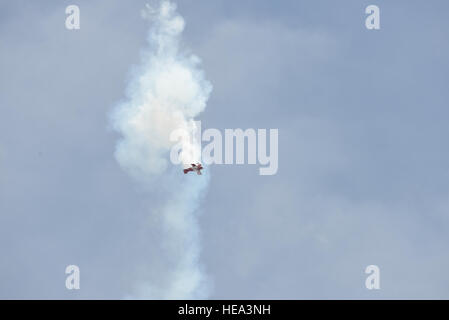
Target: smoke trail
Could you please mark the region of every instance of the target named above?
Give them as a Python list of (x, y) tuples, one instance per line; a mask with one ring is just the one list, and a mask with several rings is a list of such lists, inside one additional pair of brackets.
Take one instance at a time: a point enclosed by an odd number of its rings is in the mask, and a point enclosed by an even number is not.
[[(176, 11), (176, 5), (163, 0), (157, 9), (148, 6), (143, 16), (151, 21), (151, 26), (148, 38), (149, 48), (143, 52), (141, 64), (127, 88), (127, 101), (116, 108), (112, 115), (112, 126), (122, 135), (122, 139), (117, 143), (115, 155), (118, 162), (131, 176), (149, 186), (154, 185), (159, 176), (164, 175), (164, 181), (169, 201), (159, 210), (162, 217), (165, 238), (163, 242), (170, 257), (170, 263), (175, 265), (166, 269), (165, 282), (140, 285), (138, 298), (181, 299), (206, 298), (208, 288), (206, 278), (199, 264), (199, 229), (196, 217), (197, 206), (201, 195), (207, 187), (209, 176), (183, 175), (181, 167), (169, 166), (168, 154), (174, 143), (169, 137), (172, 132), (180, 129), (193, 137), (196, 127), (193, 118), (203, 111), (212, 88), (199, 67), (199, 59), (195, 56), (182, 51), (179, 44), (181, 34), (184, 28), (184, 20)], [(198, 141), (183, 139), (180, 157), (183, 164), (199, 162), (199, 154), (191, 151), (196, 150)]]

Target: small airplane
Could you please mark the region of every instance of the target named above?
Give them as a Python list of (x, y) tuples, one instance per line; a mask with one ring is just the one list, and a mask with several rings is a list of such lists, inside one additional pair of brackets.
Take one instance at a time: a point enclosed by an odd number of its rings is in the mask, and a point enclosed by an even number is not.
[(184, 174), (186, 174), (191, 171), (194, 172), (195, 172), (199, 175), (203, 174), (201, 172), (201, 171), (203, 168), (201, 164), (199, 163), (195, 164), (191, 164), (191, 167), (183, 170)]

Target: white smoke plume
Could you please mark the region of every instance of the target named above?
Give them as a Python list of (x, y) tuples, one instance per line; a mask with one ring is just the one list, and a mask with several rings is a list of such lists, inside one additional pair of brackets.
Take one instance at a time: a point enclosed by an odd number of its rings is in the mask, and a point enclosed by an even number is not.
[[(151, 187), (163, 176), (163, 188), (168, 195), (166, 205), (157, 210), (161, 217), (165, 239), (161, 241), (172, 265), (166, 271), (162, 281), (150, 284), (145, 278), (139, 286), (137, 298), (174, 299), (198, 299), (207, 297), (208, 287), (206, 277), (199, 263), (200, 243), (197, 216), (198, 203), (207, 186), (209, 177), (207, 173), (201, 176), (183, 174), (180, 166), (174, 166), (169, 161), (169, 153), (174, 143), (169, 137), (172, 132), (180, 129), (193, 137), (196, 129), (194, 118), (203, 111), (212, 88), (199, 67), (200, 59), (180, 48), (180, 37), (185, 25), (184, 20), (176, 11), (176, 5), (168, 1), (162, 1), (157, 8), (149, 7), (142, 14), (151, 23), (148, 39), (149, 45), (142, 55), (142, 63), (136, 70), (127, 88), (127, 99), (115, 109), (112, 115), (112, 126), (123, 136), (117, 144), (115, 155), (118, 162), (132, 177)], [(180, 159), (184, 165), (201, 161), (198, 153), (193, 153), (199, 142), (192, 139), (183, 139)]]

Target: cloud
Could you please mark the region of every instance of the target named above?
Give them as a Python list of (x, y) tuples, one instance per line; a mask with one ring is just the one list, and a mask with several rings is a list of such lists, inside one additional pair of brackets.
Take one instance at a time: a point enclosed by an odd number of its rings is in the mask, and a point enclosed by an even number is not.
[[(147, 187), (163, 187), (167, 194), (166, 201), (157, 211), (161, 215), (163, 234), (161, 239), (167, 259), (167, 267), (156, 276), (163, 281), (159, 285), (147, 283), (145, 279), (137, 286), (137, 298), (180, 299), (207, 298), (208, 283), (199, 263), (200, 245), (199, 231), (196, 214), (201, 196), (207, 189), (209, 176), (184, 176), (180, 168), (169, 168), (168, 153), (175, 143), (170, 138), (172, 131), (181, 130), (193, 138), (196, 128), (194, 117), (200, 114), (205, 108), (212, 86), (204, 77), (203, 71), (199, 67), (199, 58), (180, 49), (181, 35), (185, 24), (184, 20), (176, 11), (176, 6), (168, 1), (162, 1), (158, 8), (147, 7), (143, 14), (151, 23), (148, 39), (148, 48), (142, 53), (142, 64), (135, 69), (127, 89), (127, 100), (116, 108), (111, 117), (113, 126), (122, 136), (117, 145), (115, 155), (118, 162), (133, 177)], [(192, 152), (199, 143), (192, 139), (181, 139), (182, 150), (180, 156), (184, 165), (199, 161)], [(154, 183), (158, 179), (164, 178), (164, 182)]]

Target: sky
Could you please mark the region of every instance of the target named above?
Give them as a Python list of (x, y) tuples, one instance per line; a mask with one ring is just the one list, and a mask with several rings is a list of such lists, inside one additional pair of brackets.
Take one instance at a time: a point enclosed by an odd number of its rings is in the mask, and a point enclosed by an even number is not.
[[(280, 1), (209, 1), (177, 0), (178, 12), (186, 21), (181, 46), (201, 58), (201, 68), (213, 87), (205, 110), (197, 118), (204, 128), (279, 129), (279, 169), (274, 176), (259, 176), (259, 165), (212, 165), (208, 167), (209, 187), (202, 192), (197, 212), (201, 248), (200, 263), (208, 279), (211, 299), (449, 299), (449, 169), (448, 84), (449, 26), (447, 1)], [(134, 181), (113, 157), (120, 134), (111, 128), (110, 115), (115, 106), (126, 98), (126, 88), (146, 46), (150, 24), (140, 16), (147, 1), (4, 1), (0, 1), (0, 299), (102, 299), (143, 298), (140, 287), (147, 283), (165, 284), (166, 270), (177, 264), (168, 253), (159, 209), (171, 201), (162, 178), (148, 188)], [(380, 7), (380, 30), (365, 29), (365, 8), (372, 3)], [(65, 8), (73, 3), (80, 7), (80, 30), (65, 29)], [(65, 267), (73, 264), (80, 267), (80, 290), (67, 290)], [(365, 267), (376, 264), (380, 270), (380, 290), (367, 290)]]

